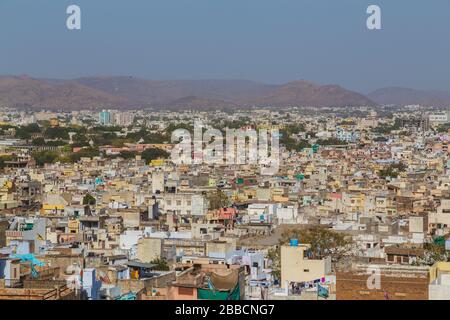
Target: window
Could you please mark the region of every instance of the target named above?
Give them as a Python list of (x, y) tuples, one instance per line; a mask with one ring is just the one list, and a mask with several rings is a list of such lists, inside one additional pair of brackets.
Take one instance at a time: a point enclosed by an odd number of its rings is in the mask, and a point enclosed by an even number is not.
[(177, 206), (181, 206), (181, 200), (177, 200), (176, 203)]
[(192, 204), (190, 200), (188, 200), (187, 203), (188, 206), (192, 206), (190, 205)]
[(172, 203), (171, 200), (167, 200), (166, 202), (168, 206), (169, 204), (169, 207)]
[(303, 272), (309, 272), (309, 269), (303, 269)]

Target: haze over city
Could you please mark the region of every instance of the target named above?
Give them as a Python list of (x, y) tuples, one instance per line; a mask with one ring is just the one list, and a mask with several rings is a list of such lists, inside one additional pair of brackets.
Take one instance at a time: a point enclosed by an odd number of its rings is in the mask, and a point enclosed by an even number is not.
[[(76, 78), (88, 76), (132, 76), (154, 80), (245, 79), (277, 84), (303, 79), (322, 84), (336, 84), (364, 94), (383, 87), (398, 86), (419, 89), (450, 90), (450, 41), (449, 1), (435, 0), (431, 6), (429, 2), (414, 0), (380, 1), (353, 0), (331, 1), (264, 0), (192, 1), (134, 0), (132, 4), (117, 0), (76, 1), (28, 0), (1, 0), (0, 5), (0, 37), (2, 41), (0, 53), (0, 74), (11, 75), (25, 74), (39, 78)], [(82, 29), (73, 31), (66, 30), (66, 8), (71, 4), (79, 4), (82, 14)], [(366, 23), (368, 5), (375, 3), (381, 7), (382, 30), (367, 30)]]

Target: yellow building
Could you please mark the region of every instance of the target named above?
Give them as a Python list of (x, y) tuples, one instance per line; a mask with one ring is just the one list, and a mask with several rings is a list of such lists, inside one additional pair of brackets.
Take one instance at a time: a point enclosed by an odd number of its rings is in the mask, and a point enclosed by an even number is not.
[(450, 262), (437, 262), (432, 266), (430, 268), (430, 283), (437, 279), (440, 275), (445, 274), (450, 274)]
[(436, 262), (430, 269), (430, 273), (429, 296), (429, 300), (450, 300), (450, 262)]
[(79, 233), (79, 220), (69, 220), (68, 223), (68, 233), (76, 234)]
[(284, 289), (291, 283), (295, 283), (308, 282), (320, 279), (331, 272), (331, 258), (329, 257), (318, 259), (312, 259), (308, 257), (308, 249), (310, 249), (310, 244), (299, 244), (297, 245), (285, 245), (281, 247), (281, 284)]
[(69, 205), (69, 200), (64, 197), (63, 195), (57, 194), (47, 194), (43, 202), (41, 210), (41, 213), (45, 215), (52, 214), (60, 214), (64, 212), (66, 206)]
[(59, 126), (59, 120), (57, 118), (54, 118), (50, 119), (50, 124), (52, 127), (56, 127)]
[(165, 164), (165, 160), (163, 159), (153, 159), (152, 161), (151, 159), (150, 165), (154, 167), (159, 166), (163, 166)]

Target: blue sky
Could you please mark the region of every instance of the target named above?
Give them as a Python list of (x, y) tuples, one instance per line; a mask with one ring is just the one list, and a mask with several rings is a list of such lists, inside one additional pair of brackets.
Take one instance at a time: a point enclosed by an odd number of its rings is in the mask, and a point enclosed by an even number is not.
[[(247, 79), (273, 83), (282, 83), (297, 79), (307, 79), (321, 84), (334, 83), (363, 92), (386, 86), (401, 86), (417, 88), (450, 90), (450, 1), (444, 0), (181, 0), (0, 0), (0, 74), (26, 74), (37, 77), (70, 78), (93, 75), (130, 75), (152, 79)], [(82, 30), (70, 31), (66, 29), (66, 7), (71, 4), (80, 5), (82, 12)], [(382, 30), (370, 31), (366, 29), (367, 9), (368, 4), (378, 4), (382, 10)]]

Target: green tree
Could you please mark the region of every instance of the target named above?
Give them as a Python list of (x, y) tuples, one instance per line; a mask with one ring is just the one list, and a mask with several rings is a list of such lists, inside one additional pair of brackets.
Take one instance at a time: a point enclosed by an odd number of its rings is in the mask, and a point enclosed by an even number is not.
[(42, 146), (46, 145), (45, 139), (43, 138), (37, 138), (32, 140), (32, 145), (35, 146)]
[(87, 137), (84, 133), (80, 132), (77, 132), (72, 138), (73, 142), (72, 147), (82, 147), (89, 146), (89, 142)]
[(113, 132), (108, 132), (101, 132), (96, 134), (93, 138), (95, 145), (112, 145), (113, 142), (116, 138), (117, 140), (117, 135)]
[(75, 153), (70, 154), (70, 156), (69, 156), (72, 163), (78, 162), (82, 157), (92, 158), (100, 155), (98, 149), (94, 148), (84, 148), (79, 151)]
[(38, 152), (33, 155), (34, 159), (36, 160), (36, 164), (40, 166), (42, 166), (45, 164), (53, 163), (57, 161), (59, 156), (59, 155), (57, 152), (53, 151), (41, 151), (43, 152)]
[(142, 126), (139, 131), (133, 132), (128, 132), (126, 136), (126, 138), (131, 140), (135, 142), (139, 141), (141, 139), (145, 139), (146, 136), (149, 135), (149, 132), (145, 126)]
[(176, 124), (172, 123), (168, 125), (165, 131), (166, 133), (166, 135), (171, 136), (173, 131), (177, 130), (178, 129), (185, 129), (192, 133), (194, 129), (192, 124), (186, 123), (178, 123)]
[(17, 129), (15, 134), (16, 138), (23, 139), (31, 139), (31, 135), (34, 133), (38, 133), (42, 131), (41, 130), (38, 124), (34, 123), (35, 124), (31, 124), (24, 126), (22, 126)]
[(69, 139), (69, 135), (68, 133), (69, 129), (68, 128), (54, 127), (50, 127), (46, 129), (44, 133), (47, 139), (58, 139), (67, 140)]
[(331, 145), (347, 145), (347, 142), (340, 140), (336, 138), (330, 138), (326, 139), (319, 139), (317, 142), (318, 145), (326, 146)]
[(6, 156), (0, 156), (0, 169), (1, 169), (5, 168), (6, 164), (5, 162), (7, 161), (11, 161), (13, 158), (13, 157), (9, 155), (4, 155)]
[(156, 258), (149, 263), (156, 265), (152, 268), (155, 270), (162, 271), (169, 271), (170, 269), (170, 268), (167, 261), (164, 257), (160, 258)]
[(157, 148), (150, 148), (145, 150), (144, 150), (141, 155), (142, 159), (146, 160), (148, 162), (152, 160), (163, 158), (165, 159), (169, 157), (169, 153), (164, 150)]
[(209, 209), (212, 210), (217, 210), (221, 208), (227, 207), (230, 205), (230, 201), (226, 194), (221, 190), (217, 189), (213, 193), (209, 193), (207, 196), (207, 200), (209, 201)]
[(320, 259), (327, 256), (330, 256), (333, 262), (337, 264), (344, 262), (354, 249), (354, 242), (345, 234), (336, 232), (322, 226), (316, 226), (306, 229), (293, 228), (283, 232), (280, 238), (278, 246), (269, 250), (268, 256), (272, 261), (272, 269), (275, 276), (280, 276), (281, 264), (281, 246), (288, 244), (291, 239), (296, 239), (303, 244), (309, 244), (310, 246), (309, 254), (315, 259)]
[(93, 127), (90, 131), (94, 133), (109, 132), (119, 132), (123, 129), (119, 126), (95, 126), (97, 127)]
[(391, 125), (381, 125), (373, 129), (373, 132), (381, 134), (389, 134), (393, 131), (398, 130), (401, 128), (401, 120), (399, 119), (395, 119), (394, 123)]
[(379, 177), (384, 178), (390, 177), (395, 178), (397, 178), (399, 174), (400, 173), (405, 171), (407, 167), (406, 165), (401, 162), (398, 163), (389, 165), (386, 169), (379, 170)]
[(416, 265), (426, 265), (430, 266), (436, 263), (437, 262), (442, 262), (442, 261), (446, 262), (448, 259), (448, 254), (446, 250), (444, 245), (440, 245), (435, 243), (428, 243), (424, 244), (424, 252), (423, 257), (418, 258), (414, 263)]
[(136, 157), (137, 153), (138, 152), (132, 151), (124, 151), (120, 152), (120, 157), (124, 158), (125, 159), (132, 159)]
[(297, 134), (305, 131), (305, 128), (303, 124), (287, 124), (283, 129), (283, 131), (288, 133), (290, 135)]
[(247, 125), (252, 124), (252, 122), (250, 118), (246, 117), (242, 117), (238, 120), (226, 120), (222, 121), (221, 127), (221, 131), (224, 131), (225, 128), (234, 129), (239, 129)]
[(336, 232), (325, 227), (319, 226), (315, 226), (305, 230), (299, 229), (290, 229), (283, 233), (280, 241), (285, 244), (289, 243), (289, 239), (297, 239), (301, 243), (310, 244), (311, 246), (310, 250), (313, 255), (318, 258), (322, 258), (324, 256), (331, 255), (336, 260), (342, 259), (340, 258), (348, 252), (349, 247), (352, 243), (345, 234)]
[(442, 124), (437, 127), (437, 131), (440, 133), (446, 133), (450, 131), (450, 123), (445, 123), (447, 124)]
[(280, 250), (279, 246), (274, 248), (270, 248), (268, 251), (267, 257), (272, 263), (271, 270), (272, 268), (272, 274), (276, 279), (280, 279), (281, 277), (281, 263)]
[(83, 205), (95, 205), (96, 203), (96, 199), (92, 195), (88, 193), (89, 194), (86, 194), (83, 198)]
[(108, 155), (107, 158), (111, 159), (115, 159), (121, 157), (119, 158), (127, 159), (131, 159), (135, 158), (138, 153), (134, 151), (122, 151), (118, 154)]
[(301, 124), (287, 124), (284, 128), (280, 130), (281, 137), (280, 142), (287, 150), (292, 151), (299, 151), (304, 148), (312, 147), (307, 140), (299, 140), (292, 137), (293, 135), (297, 135), (301, 132), (305, 132), (305, 127)]

